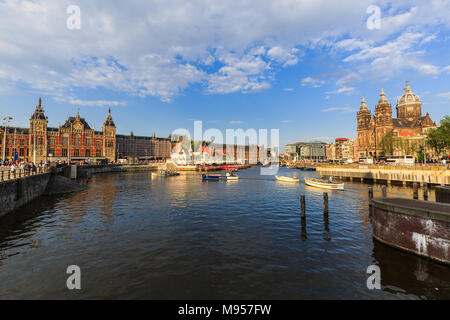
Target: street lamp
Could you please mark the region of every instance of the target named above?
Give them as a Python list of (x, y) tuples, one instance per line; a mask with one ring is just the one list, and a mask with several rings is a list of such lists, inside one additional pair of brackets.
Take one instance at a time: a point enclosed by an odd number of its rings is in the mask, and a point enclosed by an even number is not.
[(4, 139), (3, 156), (3, 161), (5, 161), (6, 153), (6, 145), (7, 129), (8, 121), (14, 120), (12, 119), (14, 118), (7, 116), (3, 118), (4, 122), (4, 126), (5, 130), (4, 135)]

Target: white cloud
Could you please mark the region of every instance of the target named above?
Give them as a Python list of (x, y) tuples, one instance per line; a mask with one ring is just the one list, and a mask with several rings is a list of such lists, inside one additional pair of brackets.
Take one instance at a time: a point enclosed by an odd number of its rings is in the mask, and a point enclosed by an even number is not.
[(292, 120), (281, 120), (282, 123), (291, 123), (294, 121)]
[(233, 125), (236, 124), (242, 124), (243, 122), (244, 121), (236, 120), (231, 120), (233, 121), (229, 121), (229, 124)]
[[(13, 84), (11, 90), (2, 88), (2, 92), (10, 92), (17, 88), (28, 87), (32, 90), (60, 94), (74, 88), (105, 88), (143, 97), (152, 96), (168, 102), (189, 87), (197, 84), (207, 93), (251, 92), (270, 88), (280, 69), (299, 64), (303, 50), (331, 48), (339, 52), (347, 52), (344, 62), (359, 74), (382, 74), (386, 72), (394, 74), (403, 68), (410, 68), (424, 75), (436, 75), (440, 69), (425, 58), (425, 49), (416, 49), (435, 40), (435, 33), (428, 30), (437, 25), (444, 33), (450, 26), (450, 3), (446, 1), (382, 1), (382, 28), (375, 33), (365, 28), (366, 10), (373, 0), (345, 0), (332, 2), (325, 0), (284, 0), (280, 2), (265, 0), (255, 0), (232, 2), (215, 2), (196, 0), (189, 2), (180, 0), (143, 2), (134, 0), (112, 4), (97, 0), (80, 3), (82, 23), (80, 31), (66, 29), (66, 8), (73, 2), (68, 0), (5, 0), (0, 2), (0, 80)], [(349, 92), (350, 85), (343, 85), (339, 90)]]
[(307, 77), (301, 80), (301, 85), (304, 86), (312, 87), (317, 88), (322, 86), (325, 82), (324, 80), (314, 79), (316, 78), (311, 77)]
[(347, 107), (332, 107), (322, 110), (322, 112), (336, 112), (345, 113), (352, 112), (356, 112), (359, 110)]
[(60, 102), (68, 103), (73, 105), (84, 106), (102, 107), (109, 106), (122, 106), (126, 105), (126, 103), (122, 101), (118, 101), (98, 100), (84, 100), (73, 98), (68, 98), (54, 97), (53, 100)]
[(450, 99), (450, 92), (447, 92), (443, 93), (437, 94), (438, 97), (442, 97), (445, 98)]

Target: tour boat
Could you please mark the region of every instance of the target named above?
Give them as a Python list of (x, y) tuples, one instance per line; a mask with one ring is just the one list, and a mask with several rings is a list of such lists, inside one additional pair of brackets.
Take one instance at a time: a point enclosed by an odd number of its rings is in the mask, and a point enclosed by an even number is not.
[(286, 182), (299, 182), (299, 178), (294, 178), (282, 176), (277, 176), (277, 175), (275, 176), (276, 180)]
[(320, 179), (309, 178), (305, 178), (305, 184), (310, 186), (315, 187), (326, 189), (337, 190), (344, 190), (344, 183), (335, 183), (328, 181)]
[(239, 179), (239, 177), (238, 176), (234, 176), (229, 174), (225, 175), (209, 175), (203, 174), (202, 177), (203, 180), (208, 180), (225, 181), (235, 181)]

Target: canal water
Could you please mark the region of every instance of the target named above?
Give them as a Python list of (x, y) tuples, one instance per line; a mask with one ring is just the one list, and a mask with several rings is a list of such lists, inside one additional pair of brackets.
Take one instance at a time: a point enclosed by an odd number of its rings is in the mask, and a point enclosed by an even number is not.
[[(450, 268), (391, 248), (373, 241), (368, 213), (367, 184), (346, 182), (346, 191), (329, 191), (329, 220), (324, 219), (322, 211), (323, 190), (297, 184), (273, 181), (273, 176), (259, 176), (259, 167), (238, 172), (243, 179), (235, 182), (203, 182), (199, 175), (193, 174), (167, 178), (152, 178), (151, 173), (119, 173), (93, 175), (87, 190), (79, 193), (54, 197), (43, 197), (0, 219), (0, 298), (50, 298), (199, 299), (450, 299)], [(68, 290), (66, 269), (71, 264), (81, 268), (81, 290)], [(366, 269), (371, 265), (379, 265), (381, 273), (381, 289), (368, 290)], [(392, 185), (388, 190), (388, 196), (412, 197), (412, 189)], [(282, 168), (280, 174), (299, 177), (315, 176), (315, 173)], [(303, 226), (300, 217), (300, 194), (306, 194), (307, 218)], [(375, 198), (381, 194), (380, 186), (375, 186)], [(435, 197), (432, 190), (430, 200)]]

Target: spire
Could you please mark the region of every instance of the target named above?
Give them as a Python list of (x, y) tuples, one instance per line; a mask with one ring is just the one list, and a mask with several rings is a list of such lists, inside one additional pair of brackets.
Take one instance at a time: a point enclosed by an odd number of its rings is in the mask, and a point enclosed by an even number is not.
[(115, 125), (111, 114), (111, 110), (109, 107), (108, 112), (108, 114), (106, 119), (104, 123), (104, 126), (108, 126), (115, 127)]
[(36, 106), (35, 110), (30, 119), (30, 120), (34, 119), (39, 120), (46, 120), (46, 118), (43, 107), (42, 106), (42, 102), (41, 97), (39, 97), (37, 106)]
[(386, 98), (385, 91), (384, 93), (384, 88), (381, 89), (380, 97), (378, 103), (378, 104), (387, 103), (388, 103), (387, 99)]
[(361, 102), (360, 111), (369, 111), (369, 110), (366, 104), (365, 98), (364, 95)]

